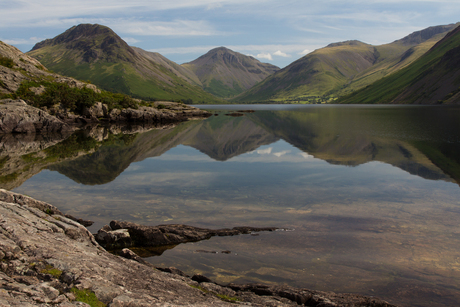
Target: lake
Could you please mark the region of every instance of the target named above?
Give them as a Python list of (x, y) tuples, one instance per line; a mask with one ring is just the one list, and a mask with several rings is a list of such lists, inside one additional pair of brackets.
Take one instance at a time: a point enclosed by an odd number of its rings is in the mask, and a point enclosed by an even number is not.
[[(205, 120), (195, 120), (143, 133), (121, 134), (122, 128), (95, 128), (67, 136), (50, 136), (39, 138), (3, 138), (0, 161), (0, 186), (54, 204), (62, 211), (95, 222), (89, 229), (94, 232), (114, 219), (150, 225), (173, 223), (210, 228), (229, 228), (237, 226), (279, 227), (285, 230), (230, 237), (214, 237), (209, 240), (140, 253), (155, 266), (174, 266), (190, 275), (200, 273), (219, 283), (244, 283), (251, 282), (274, 283), (326, 291), (349, 292), (378, 297), (402, 306), (455, 306), (460, 300), (460, 107), (439, 106), (241, 105), (198, 106), (217, 114)], [(243, 109), (255, 110), (238, 117), (225, 115)]]

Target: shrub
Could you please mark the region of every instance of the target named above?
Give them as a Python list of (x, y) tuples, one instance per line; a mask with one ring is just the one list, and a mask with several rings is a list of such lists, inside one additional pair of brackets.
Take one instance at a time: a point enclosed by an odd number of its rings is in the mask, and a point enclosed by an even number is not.
[[(73, 88), (64, 83), (60, 83), (44, 81), (37, 82), (27, 81), (21, 84), (19, 88), (13, 96), (15, 99), (19, 98), (27, 101), (32, 105), (39, 108), (46, 107), (50, 107), (56, 104), (60, 104), (74, 113), (81, 114), (85, 107), (91, 107), (98, 101), (99, 101), (107, 105), (110, 110), (116, 108), (120, 109), (125, 108), (138, 108), (137, 102), (129, 96), (122, 94), (108, 92), (104, 91), (99, 94), (88, 88)], [(31, 87), (37, 87), (42, 85), (46, 88), (45, 92), (40, 95), (37, 95), (30, 90)]]
[(2, 56), (0, 56), (0, 65), (4, 66), (8, 68), (13, 68), (15, 64), (14, 65), (14, 61), (10, 58)]

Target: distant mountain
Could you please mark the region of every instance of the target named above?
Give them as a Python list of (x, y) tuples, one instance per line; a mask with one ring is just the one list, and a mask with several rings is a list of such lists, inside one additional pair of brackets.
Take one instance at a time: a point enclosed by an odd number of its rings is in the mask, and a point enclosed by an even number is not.
[(234, 101), (252, 102), (271, 101), (301, 101), (318, 102), (331, 100), (364, 87), (386, 76), (407, 66), (427, 51), (449, 31), (453, 29), (455, 25), (431, 27), (421, 31), (415, 32), (402, 39), (389, 44), (374, 46), (358, 41), (349, 41), (331, 44), (307, 55), (280, 70), (252, 88), (235, 98)]
[(191, 62), (182, 64), (182, 66), (194, 72), (202, 84), (204, 90), (219, 97), (225, 98), (232, 97), (245, 91), (275, 72), (279, 70), (279, 67), (266, 63), (262, 63), (255, 58), (238, 53), (224, 47), (220, 47), (211, 50), (206, 54)]
[(131, 47), (109, 28), (95, 24), (83, 24), (73, 27), (54, 38), (37, 43), (28, 54), (37, 59), (49, 69), (61, 74), (84, 80), (88, 80), (102, 88), (114, 92), (119, 92), (147, 100), (183, 100), (203, 103), (220, 101), (217, 98), (202, 90), (198, 79), (177, 64), (157, 54), (147, 52), (140, 49)]
[(417, 60), (405, 68), (387, 77), (380, 80), (365, 88), (339, 100), (340, 103), (393, 103), (416, 104), (439, 104), (460, 103), (460, 26), (450, 32), (427, 52)]

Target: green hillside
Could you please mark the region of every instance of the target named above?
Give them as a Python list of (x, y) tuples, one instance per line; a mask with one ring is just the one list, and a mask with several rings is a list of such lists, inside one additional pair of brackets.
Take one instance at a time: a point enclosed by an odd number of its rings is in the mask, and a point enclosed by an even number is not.
[(224, 47), (220, 47), (211, 50), (206, 54), (191, 62), (182, 64), (182, 66), (194, 72), (202, 84), (204, 90), (219, 97), (228, 98), (237, 95), (250, 88), (270, 75), (279, 70), (279, 68), (271, 64), (263, 63), (252, 57), (235, 52)]
[(173, 62), (157, 61), (152, 56), (147, 56), (138, 50), (129, 46), (116, 34), (110, 28), (99, 25), (82, 24), (71, 28), (59, 36), (39, 43), (27, 54), (37, 59), (50, 70), (82, 80), (87, 80), (108, 91), (123, 93), (146, 100), (181, 100), (196, 103), (207, 103), (220, 102), (220, 100), (201, 89), (189, 76), (182, 75), (177, 68), (172, 66)]
[(455, 25), (432, 27), (412, 33), (404, 38), (389, 44), (374, 46), (357, 41), (350, 41), (331, 44), (324, 48), (316, 50), (277, 72), (247, 91), (234, 98), (234, 101), (245, 102), (305, 102), (309, 103), (332, 102), (338, 97), (349, 94), (407, 66), (427, 51), (449, 31), (453, 29)]
[(407, 67), (384, 78), (361, 90), (340, 99), (338, 103), (405, 103), (428, 104), (453, 103), (459, 100), (460, 94), (460, 26), (447, 35), (426, 53)]

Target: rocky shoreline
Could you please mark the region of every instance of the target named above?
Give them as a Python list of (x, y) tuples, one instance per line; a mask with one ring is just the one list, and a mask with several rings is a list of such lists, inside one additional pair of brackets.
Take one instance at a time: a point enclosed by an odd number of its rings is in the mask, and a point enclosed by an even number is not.
[[(395, 306), (381, 300), (353, 294), (340, 294), (281, 286), (270, 286), (258, 284), (238, 285), (219, 285), (200, 275), (190, 277), (175, 268), (155, 268), (126, 247), (121, 253), (122, 257), (107, 252), (87, 229), (73, 218), (67, 217), (54, 206), (23, 195), (0, 189), (0, 306), (90, 306), (81, 302), (80, 294), (84, 293), (102, 306), (124, 307), (133, 306), (232, 306), (236, 305), (255, 306), (362, 306), (388, 307)], [(191, 234), (209, 236), (212, 231), (184, 227), (167, 225), (170, 231), (176, 232), (175, 243), (184, 234)], [(229, 235), (249, 232), (259, 230), (251, 228), (237, 228), (235, 229), (214, 231), (214, 235)], [(131, 234), (145, 226), (135, 225), (129, 223), (113, 222), (114, 228), (123, 227)], [(148, 229), (147, 233), (163, 233), (161, 229), (168, 229), (166, 225)]]
[(83, 115), (76, 115), (65, 110), (57, 111), (55, 116), (51, 115), (45, 111), (31, 106), (21, 99), (4, 99), (0, 101), (0, 134), (19, 133), (33, 134), (54, 133), (62, 133), (71, 132), (85, 125), (92, 124), (111, 124), (115, 123), (134, 124), (162, 124), (162, 125), (184, 121), (191, 119), (205, 118), (211, 116), (208, 112), (183, 104), (171, 102), (156, 102), (155, 104), (164, 106), (166, 108), (160, 110), (153, 107), (140, 107), (136, 109), (129, 108), (125, 109), (114, 109), (109, 112), (107, 106), (101, 103), (97, 103), (93, 106), (84, 110)]

